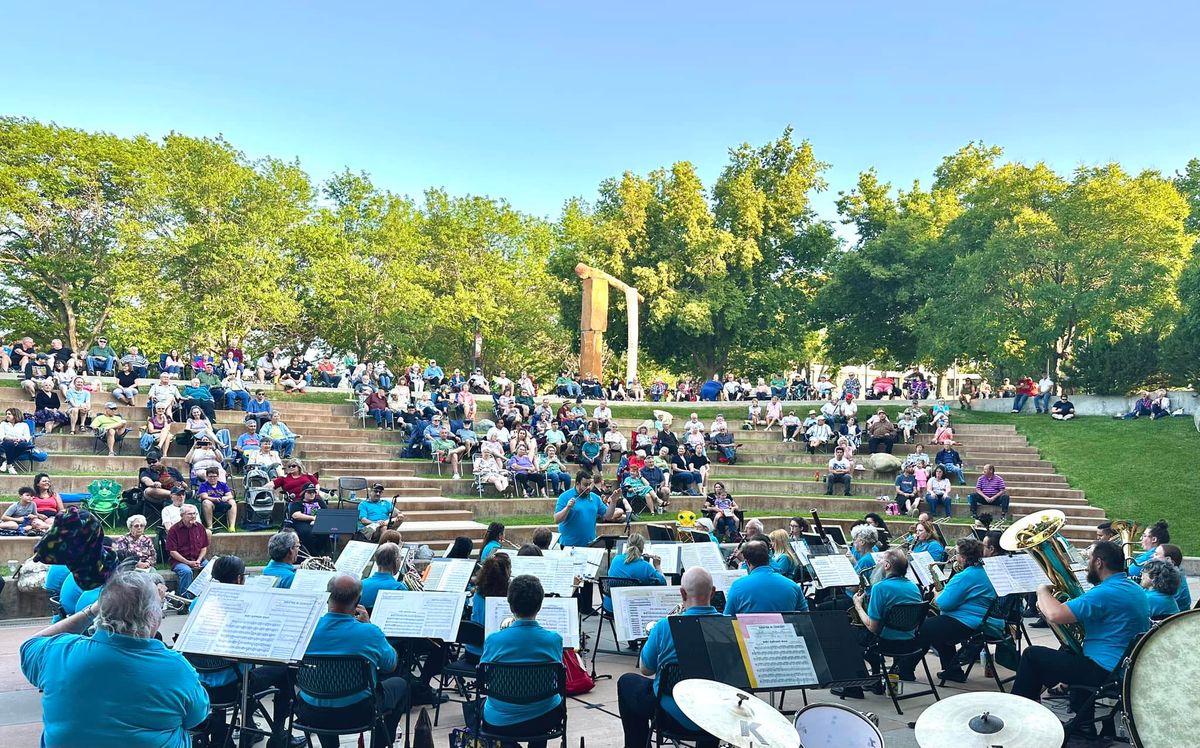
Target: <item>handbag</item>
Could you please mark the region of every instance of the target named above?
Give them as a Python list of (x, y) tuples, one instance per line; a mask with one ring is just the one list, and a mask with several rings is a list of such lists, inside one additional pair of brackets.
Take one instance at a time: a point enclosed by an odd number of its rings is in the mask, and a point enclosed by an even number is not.
[(595, 687), (595, 680), (584, 668), (578, 653), (574, 649), (564, 648), (562, 661), (566, 674), (566, 692), (568, 696), (574, 696), (591, 692)]

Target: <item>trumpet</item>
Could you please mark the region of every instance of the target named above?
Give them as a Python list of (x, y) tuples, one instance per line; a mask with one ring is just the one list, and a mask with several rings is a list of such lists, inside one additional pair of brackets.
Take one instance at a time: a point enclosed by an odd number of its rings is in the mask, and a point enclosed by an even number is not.
[(648, 636), (655, 626), (658, 623), (668, 617), (681, 614), (684, 610), (684, 604), (681, 600), (672, 610), (668, 612), (664, 618), (649, 622), (644, 626), (645, 634)]
[(193, 600), (168, 591), (164, 592), (163, 607), (164, 611), (171, 612), (175, 612), (187, 610), (191, 604)]
[(335, 566), (332, 559), (328, 556), (323, 556), (319, 557), (313, 556), (301, 547), (297, 559), (300, 563), (298, 568), (328, 571), (335, 571)]

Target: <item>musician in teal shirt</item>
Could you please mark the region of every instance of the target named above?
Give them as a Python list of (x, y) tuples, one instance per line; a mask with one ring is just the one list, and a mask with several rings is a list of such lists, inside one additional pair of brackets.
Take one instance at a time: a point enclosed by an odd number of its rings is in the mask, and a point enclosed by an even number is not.
[(593, 481), (592, 474), (584, 469), (576, 474), (575, 487), (565, 492), (558, 497), (555, 508), (554, 521), (558, 524), (560, 535), (559, 544), (561, 548), (587, 546), (596, 539), (596, 525), (598, 521), (619, 521), (624, 515), (624, 510), (616, 507), (620, 502), (619, 492), (615, 493), (613, 502), (608, 506), (592, 489)]
[(1175, 598), (1181, 581), (1181, 573), (1170, 561), (1151, 557), (1142, 567), (1141, 585), (1145, 591), (1149, 610), (1149, 615), (1153, 618), (1162, 618), (1181, 612)]
[(799, 585), (774, 571), (770, 566), (770, 558), (766, 543), (756, 540), (743, 545), (742, 554), (749, 571), (745, 577), (738, 578), (732, 583), (726, 596), (725, 616), (742, 613), (762, 613), (808, 611), (808, 603)]
[(480, 562), (486, 561), (495, 551), (501, 548), (504, 540), (505, 524), (498, 522), (491, 522), (489, 525), (485, 534), (484, 544), (480, 554)]
[(935, 562), (944, 562), (947, 556), (945, 547), (936, 539), (936, 533), (931, 522), (925, 520), (917, 523), (914, 532), (915, 539), (910, 551), (914, 553), (924, 551), (928, 552)]
[(903, 604), (921, 604), (922, 597), (917, 585), (907, 578), (908, 561), (903, 553), (897, 550), (886, 551), (881, 563), (883, 577), (871, 586), (865, 610), (862, 609), (864, 595), (860, 593), (855, 595), (855, 606), (859, 608), (860, 618), (864, 612), (863, 624), (882, 639), (902, 641), (911, 640), (915, 634), (911, 631), (900, 631), (884, 627), (883, 622), (892, 606)]
[(296, 569), (295, 565), (300, 551), (300, 542), (297, 534), (290, 531), (283, 531), (275, 534), (268, 540), (268, 554), (271, 559), (264, 568), (263, 576), (273, 576), (278, 578), (277, 588), (290, 588), (294, 578)]
[[(471, 601), (471, 621), (482, 627), (486, 627), (486, 599), (491, 598), (507, 598), (511, 575), (511, 558), (506, 554), (496, 554), (481, 564), (476, 576), (476, 586)], [(467, 644), (465, 659), (472, 664), (478, 664), (482, 651), (482, 646)]]
[[(1039, 701), (1042, 689), (1060, 683), (1083, 686), (1096, 686), (1107, 680), (1136, 636), (1148, 630), (1150, 625), (1148, 604), (1144, 592), (1125, 574), (1125, 557), (1119, 545), (1106, 541), (1097, 541), (1092, 546), (1087, 568), (1087, 581), (1094, 586), (1081, 596), (1063, 603), (1056, 598), (1050, 585), (1041, 585), (1037, 594), (1039, 609), (1048, 623), (1058, 625), (1077, 623), (1082, 625), (1084, 636), (1081, 655), (1069, 648), (1027, 647), (1023, 650), (1012, 689), (1013, 694)], [(1086, 705), (1076, 713), (1080, 725), (1092, 722), (1093, 710)]]
[[(556, 665), (562, 662), (563, 644), (561, 634), (541, 628), (535, 617), (541, 608), (544, 596), (542, 585), (537, 578), (529, 575), (521, 575), (511, 580), (507, 597), (509, 607), (515, 619), (508, 627), (493, 633), (486, 639), (480, 661), (483, 666), (489, 663), (543, 663)], [(528, 704), (509, 703), (488, 696), (484, 702), (482, 715), (485, 728), (489, 733), (519, 735), (534, 734), (546, 731), (560, 722), (563, 717), (563, 701), (561, 695), (555, 694), (544, 699)], [(529, 748), (545, 748), (545, 741), (530, 741)]]
[[(664, 667), (678, 663), (677, 651), (667, 619), (662, 619), (652, 628), (640, 653), (640, 669), (642, 674), (628, 673), (622, 675), (617, 684), (618, 707), (624, 733), (624, 746), (645, 746), (649, 743), (650, 723), (655, 711)], [(680, 595), (684, 606), (683, 616), (721, 615), (710, 603), (714, 590), (711, 574), (702, 567), (691, 567), (681, 577)], [(668, 696), (662, 699), (663, 710), (676, 725), (669, 725), (688, 731), (699, 731), (698, 727), (683, 714), (672, 697)], [(699, 748), (716, 748), (718, 740), (707, 735), (696, 742)], [(652, 680), (642, 676), (654, 676)], [(766, 568), (767, 573), (775, 574)]]
[(771, 568), (788, 579), (792, 579), (801, 562), (790, 544), (790, 539), (786, 530), (778, 529), (771, 532), (769, 536), (773, 551), (770, 564)]
[[(982, 566), (983, 544), (971, 536), (958, 540), (956, 559), (960, 568), (947, 583), (936, 599), (940, 614), (923, 622), (918, 637), (918, 642), (937, 651), (943, 669), (936, 675), (940, 679), (961, 682), (966, 682), (966, 676), (957, 660), (956, 644), (966, 640), (980, 628), (991, 605), (998, 597)], [(908, 661), (900, 671), (904, 675), (911, 675), (916, 662)]]
[(361, 603), (368, 611), (373, 609), (380, 591), (389, 590), (407, 590), (407, 586), (402, 582), (398, 580), (399, 570), (400, 549), (397, 544), (389, 542), (381, 545), (377, 548), (374, 559), (377, 570), (362, 582), (362, 594)]
[[(88, 746), (92, 748), (185, 748), (192, 745), (187, 730), (200, 724), (209, 714), (209, 699), (192, 666), (179, 653), (171, 651), (154, 636), (161, 623), (161, 602), (152, 576), (141, 571), (120, 571), (109, 578), (95, 610), (83, 610), (38, 632), (20, 646), (20, 670), (34, 687), (42, 690), (42, 746)], [(96, 630), (92, 637), (82, 635), (95, 612)]]
[(1175, 595), (1176, 602), (1180, 611), (1190, 610), (1192, 606), (1192, 600), (1186, 575), (1182, 569), (1182, 562), (1183, 558), (1181, 549), (1175, 544), (1165, 543), (1155, 548), (1155, 558), (1161, 558), (1171, 561), (1180, 572), (1180, 583), (1179, 588)]
[[(626, 543), (624, 553), (613, 557), (608, 573), (609, 577), (637, 580), (640, 586), (666, 585), (667, 581), (660, 570), (661, 560), (657, 558), (649, 561), (644, 552), (646, 538), (639, 533), (633, 532)], [(602, 604), (607, 612), (612, 613), (612, 598), (604, 598)]]
[(1134, 577), (1140, 576), (1142, 572), (1142, 565), (1155, 556), (1158, 546), (1171, 542), (1167, 523), (1163, 520), (1159, 520), (1155, 524), (1145, 528), (1140, 540), (1143, 551), (1135, 557), (1134, 562), (1128, 568), (1127, 572), (1129, 576)]
[[(301, 690), (296, 704), (299, 721), (318, 727), (340, 728), (370, 723), (376, 702), (384, 712), (384, 735), (394, 735), (400, 720), (409, 707), (408, 684), (402, 676), (383, 677), (396, 669), (397, 655), (381, 630), (370, 622), (368, 613), (359, 603), (362, 590), (361, 580), (352, 575), (339, 572), (328, 584), (328, 612), (318, 621), (306, 652), (306, 657), (317, 655), (366, 658), (378, 671), (380, 679), (374, 694), (366, 690), (349, 696), (332, 699), (314, 697)], [(337, 748), (340, 742), (337, 736), (320, 734), (321, 748)]]

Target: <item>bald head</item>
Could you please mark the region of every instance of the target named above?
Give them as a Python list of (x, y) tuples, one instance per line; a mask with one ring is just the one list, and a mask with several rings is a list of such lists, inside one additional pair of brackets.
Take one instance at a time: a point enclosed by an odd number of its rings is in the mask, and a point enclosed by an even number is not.
[(713, 580), (710, 573), (702, 567), (690, 567), (683, 574), (681, 580), (681, 596), (686, 608), (710, 605), (714, 590)]
[(361, 581), (358, 577), (345, 573), (339, 573), (329, 580), (327, 590), (329, 594), (328, 605), (330, 612), (344, 613), (353, 615), (361, 595), (362, 588)]

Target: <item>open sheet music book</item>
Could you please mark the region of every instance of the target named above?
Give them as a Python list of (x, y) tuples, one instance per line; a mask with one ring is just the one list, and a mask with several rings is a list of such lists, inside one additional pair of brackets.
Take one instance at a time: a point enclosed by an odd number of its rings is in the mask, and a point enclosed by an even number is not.
[(717, 543), (707, 542), (680, 543), (680, 565), (683, 570), (697, 566), (702, 567), (712, 573), (726, 571), (726, 564)]
[(305, 569), (297, 569), (290, 588), (295, 591), (325, 593), (329, 580), (336, 576), (338, 572), (333, 570)]
[(317, 623), (326, 610), (327, 593), (300, 592), (289, 589), (257, 588), (211, 582), (199, 597), (174, 647), (177, 651), (255, 661), (289, 663), (302, 659)]
[(857, 586), (860, 582), (859, 577), (848, 557), (838, 554), (823, 556), (812, 556), (810, 560), (817, 583), (818, 588)]
[(249, 576), (245, 577), (244, 584), (248, 588), (273, 588), (279, 585), (280, 578), (272, 575), (265, 575), (261, 574), (259, 575)]
[(566, 551), (575, 556), (585, 559), (586, 571), (583, 575), (585, 579), (594, 581), (599, 574), (599, 570), (604, 562), (606, 555), (606, 549), (602, 547), (567, 547)]
[(365, 569), (371, 562), (378, 547), (376, 544), (362, 541), (351, 540), (345, 545), (334, 564), (335, 568), (338, 572), (345, 573), (361, 577)]
[(679, 586), (656, 586), (638, 586), (616, 587), (611, 590), (613, 611), (618, 641), (629, 641), (646, 637), (645, 627), (648, 623), (659, 621), (682, 602)]
[(208, 560), (208, 562), (194, 578), (187, 591), (197, 598), (201, 595), (211, 582), (212, 576), (213, 566), (219, 555)]
[(386, 636), (397, 638), (427, 638), (450, 642), (456, 640), (467, 597), (467, 592), (424, 592), (393, 590), (379, 591), (371, 616), (371, 621), (381, 628)]
[(540, 580), (545, 594), (556, 594), (561, 597), (571, 597), (574, 592), (574, 578), (578, 569), (575, 559), (570, 557), (520, 556), (509, 554), (511, 565), (511, 579), (523, 575), (532, 575)]
[(456, 592), (465, 590), (472, 576), (475, 566), (475, 561), (470, 559), (433, 559), (429, 565), (427, 575), (424, 581), (424, 589), (432, 591), (449, 591)]
[(739, 614), (734, 623), (738, 644), (743, 656), (751, 688), (791, 688), (817, 685), (819, 681), (807, 643), (792, 624), (784, 621), (781, 613), (768, 614)]
[(645, 554), (657, 556), (661, 559), (660, 572), (664, 575), (680, 574), (682, 570), (680, 561), (681, 555), (681, 548), (687, 544), (645, 543)]
[(748, 574), (748, 570), (739, 568), (731, 570), (727, 569), (715, 572), (710, 572), (713, 580), (715, 590), (728, 593), (730, 587), (735, 580)]
[[(578, 649), (580, 645), (580, 628), (577, 601), (571, 598), (546, 598), (536, 618), (539, 624), (545, 629), (559, 633), (562, 637), (565, 648)], [(488, 597), (485, 604), (485, 638), (499, 630), (503, 621), (512, 615), (506, 597)]]
[(910, 578), (921, 587), (927, 589), (934, 583), (934, 580), (929, 567), (936, 562), (928, 551), (918, 551), (911, 554), (912, 562), (909, 566), (910, 574)]
[(1024, 553), (1014, 555), (983, 558), (984, 569), (995, 590), (997, 596), (1002, 597), (1009, 594), (1036, 592), (1040, 585), (1049, 583), (1049, 579), (1033, 557)]

